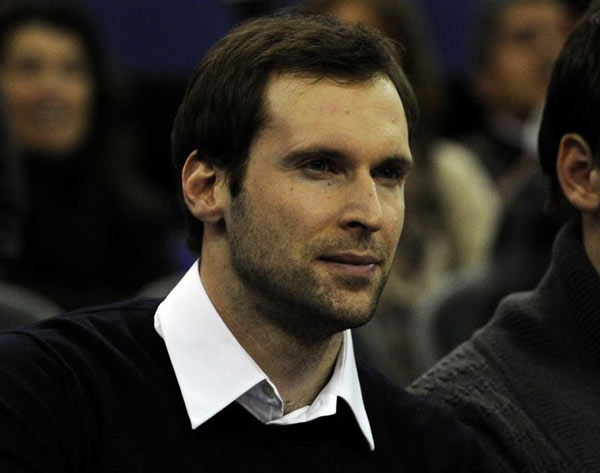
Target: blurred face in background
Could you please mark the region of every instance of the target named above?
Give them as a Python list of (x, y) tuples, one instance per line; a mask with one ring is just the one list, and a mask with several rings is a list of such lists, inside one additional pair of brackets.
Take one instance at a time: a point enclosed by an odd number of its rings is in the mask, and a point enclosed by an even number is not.
[(495, 41), (487, 61), (476, 80), (476, 85), (482, 99), (492, 110), (498, 110), (521, 120), (526, 120), (535, 107), (543, 101), (553, 64), (559, 53), (568, 33), (568, 19), (566, 9), (557, 2), (538, 0), (513, 3), (505, 8), (499, 19)]
[(348, 0), (346, 1), (342, 1), (334, 2), (331, 6), (325, 13), (336, 17), (351, 23), (359, 23), (365, 26), (373, 28), (383, 32), (384, 28), (381, 20), (374, 9), (369, 6), (367, 2), (360, 0)]
[(32, 21), (16, 28), (8, 38), (0, 62), (0, 85), (5, 95), (16, 140), (24, 150), (57, 157), (78, 151), (88, 137), (92, 126), (94, 91), (95, 87), (91, 66), (82, 40), (74, 33), (40, 21)]

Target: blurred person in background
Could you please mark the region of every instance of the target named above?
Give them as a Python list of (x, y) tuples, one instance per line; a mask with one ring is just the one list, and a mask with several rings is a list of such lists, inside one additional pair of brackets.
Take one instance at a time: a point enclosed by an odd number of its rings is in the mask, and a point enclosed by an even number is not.
[(350, 22), (360, 23), (380, 31), (398, 44), (403, 65), (414, 87), (421, 110), (419, 126), (413, 147), (418, 157), (414, 171), (406, 187), (407, 218), (402, 239), (399, 244), (393, 269), (380, 301), (375, 319), (357, 334), (358, 349), (367, 359), (399, 384), (408, 384), (416, 375), (410, 347), (411, 342), (410, 315), (420, 298), (449, 274), (484, 262), (487, 256), (499, 205), (496, 193), (490, 190), (493, 185), (475, 155), (464, 147), (440, 138), (439, 129), (444, 117), (444, 93), (438, 59), (422, 14), (410, 0), (309, 0), (304, 4), (307, 12), (333, 15)]
[(136, 168), (134, 139), (123, 103), (98, 40), (98, 34), (86, 12), (71, 2), (20, 0), (3, 4), (0, 10), (0, 87), (6, 99), (8, 115), (24, 171), (28, 208), (20, 253), (5, 276), (11, 282), (34, 290), (52, 299), (66, 309), (105, 302), (129, 295), (145, 283), (170, 270), (163, 238), (167, 212), (158, 195), (146, 186)]
[[(467, 271), (455, 277), (449, 277), (423, 299), (423, 303), (414, 315), (415, 353), (414, 357), (419, 371), (422, 372), (471, 336), (473, 332), (488, 322), (495, 308), (503, 297), (513, 292), (533, 289), (545, 271), (550, 260), (554, 237), (564, 221), (562, 215), (544, 212), (544, 204), (548, 197), (545, 177), (538, 167), (532, 168), (538, 151), (532, 148), (531, 153), (522, 159), (526, 166), (517, 166), (515, 174), (509, 173), (503, 186), (504, 190), (511, 189), (505, 196), (505, 200), (494, 236), (489, 262), (472, 271)], [(566, 27), (570, 31), (589, 5), (589, 0), (565, 0), (561, 2)], [(515, 59), (519, 55), (504, 51), (506, 55)], [(536, 96), (530, 90), (537, 89), (529, 83), (530, 96)], [(552, 5), (550, 11), (556, 11), (556, 5)], [(534, 8), (540, 5), (531, 5), (527, 8)], [(509, 2), (497, 4), (508, 6)], [(521, 68), (527, 70), (528, 64)], [(516, 88), (514, 82), (511, 87)]]
[(559, 0), (485, 0), (480, 4), (471, 37), (472, 63), (469, 81), (472, 95), (483, 111), (481, 127), (464, 135), (460, 140), (476, 153), (492, 180), (503, 202), (509, 201), (521, 183), (536, 170), (536, 141), (544, 96), (553, 64), (562, 46), (571, 25), (571, 11)]

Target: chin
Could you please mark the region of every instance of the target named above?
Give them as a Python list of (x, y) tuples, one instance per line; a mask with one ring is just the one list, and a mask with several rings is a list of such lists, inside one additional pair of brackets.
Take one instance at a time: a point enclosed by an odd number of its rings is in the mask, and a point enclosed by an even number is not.
[[(284, 323), (289, 333), (292, 333), (301, 338), (312, 341), (326, 339), (336, 334), (346, 330), (360, 327), (370, 321), (373, 315), (374, 310), (367, 309), (363, 311), (357, 311), (355, 306), (345, 306), (327, 307), (314, 307), (310, 310), (304, 311), (303, 316), (290, 317), (280, 321)], [(311, 314), (307, 318), (306, 314)]]
[(349, 306), (337, 308), (329, 314), (326, 318), (330, 321), (332, 326), (335, 327), (337, 332), (349, 329), (357, 328), (363, 326), (371, 320), (375, 311), (375, 306), (364, 308), (364, 310), (358, 310), (355, 305), (350, 307)]

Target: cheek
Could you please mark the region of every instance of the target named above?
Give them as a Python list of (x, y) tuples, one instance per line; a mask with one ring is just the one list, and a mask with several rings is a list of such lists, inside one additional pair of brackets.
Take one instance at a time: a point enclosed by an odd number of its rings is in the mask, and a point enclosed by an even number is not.
[(336, 205), (332, 197), (330, 189), (322, 184), (316, 185), (311, 185), (280, 174), (267, 171), (262, 173), (257, 177), (258, 173), (253, 173), (253, 177), (247, 176), (246, 189), (253, 189), (250, 197), (254, 207), (260, 210), (263, 219), (283, 231), (293, 234), (306, 236), (330, 222), (335, 212)]
[(93, 108), (94, 94), (94, 85), (89, 81), (75, 81), (69, 85), (63, 96), (69, 101), (74, 108), (82, 112), (88, 111)]
[(509, 53), (508, 51), (500, 63), (501, 71), (500, 79), (504, 80), (506, 83), (519, 88), (524, 86), (524, 81), (530, 80), (535, 77), (534, 73), (536, 69), (537, 59), (529, 54), (519, 51)]
[(393, 202), (386, 206), (385, 215), (385, 225), (384, 223), (385, 232), (390, 242), (396, 244), (401, 235), (404, 224), (405, 216), (405, 207), (404, 198), (402, 197), (399, 201)]
[(332, 231), (332, 228), (337, 228), (346, 202), (345, 194), (342, 193), (332, 192), (332, 186), (326, 184), (324, 185), (311, 185), (301, 189), (301, 191), (290, 194), (290, 203), (289, 207), (293, 208), (291, 217), (302, 230), (301, 230), (307, 237)]
[(314, 194), (290, 191), (292, 192), (274, 197), (269, 205), (270, 211), (267, 215), (271, 220), (275, 220), (275, 224), (293, 237), (306, 238), (323, 226), (329, 215), (327, 203)]
[(507, 54), (500, 54), (494, 72), (494, 79), (499, 89), (507, 88), (511, 83), (516, 81), (522, 74), (521, 59), (510, 54), (506, 53)]
[(93, 126), (93, 119), (95, 107), (94, 94), (94, 87), (89, 83), (82, 84), (77, 84), (70, 93), (69, 96), (70, 107), (77, 118), (71, 122), (76, 130), (73, 131), (83, 138)]
[(14, 80), (9, 78), (1, 81), (1, 87), (8, 105), (15, 109), (20, 106), (35, 102), (37, 100), (36, 95), (36, 87), (28, 81), (24, 81)]

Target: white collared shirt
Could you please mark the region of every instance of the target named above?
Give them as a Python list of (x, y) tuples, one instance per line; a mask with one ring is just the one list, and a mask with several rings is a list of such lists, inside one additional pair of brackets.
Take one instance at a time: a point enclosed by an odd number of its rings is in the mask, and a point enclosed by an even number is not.
[(262, 422), (268, 424), (291, 424), (304, 422), (336, 413), (337, 397), (344, 399), (350, 407), (370, 449), (374, 451), (374, 441), (363, 401), (354, 356), (350, 330), (344, 332), (342, 345), (332, 377), (312, 404), (283, 415), (283, 402), (275, 386), (240, 344), (224, 323), (211, 302), (202, 284), (199, 274), (198, 262), (196, 262), (159, 306), (155, 315), (155, 329), (164, 340), (183, 397), (192, 428), (196, 428), (236, 400)]

